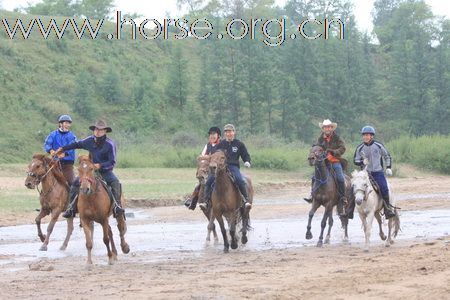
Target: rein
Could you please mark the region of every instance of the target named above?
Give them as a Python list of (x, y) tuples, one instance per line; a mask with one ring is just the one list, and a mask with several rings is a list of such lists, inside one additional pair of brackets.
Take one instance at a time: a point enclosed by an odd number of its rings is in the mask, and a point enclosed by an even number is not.
[[(37, 191), (38, 191), (40, 196), (42, 197), (46, 197), (53, 189), (56, 183), (56, 178), (53, 178), (53, 183), (48, 191), (45, 192), (45, 194), (41, 194), (43, 193), (43, 189), (41, 190), (39, 190), (39, 183), (43, 184), (42, 183), (42, 180), (48, 175), (50, 171), (54, 168), (55, 164), (54, 165), (50, 167), (44, 175), (39, 178), (39, 177), (32, 173), (30, 174), (29, 175), (36, 178), (38, 183), (36, 186)], [(34, 175), (31, 175), (32, 174)]]

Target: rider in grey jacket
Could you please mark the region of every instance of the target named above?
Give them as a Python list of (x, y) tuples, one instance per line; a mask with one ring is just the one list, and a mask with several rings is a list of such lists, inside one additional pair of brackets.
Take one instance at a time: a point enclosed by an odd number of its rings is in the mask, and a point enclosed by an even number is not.
[(391, 209), (389, 195), (389, 188), (384, 173), (384, 167), (383, 158), (386, 165), (386, 174), (391, 177), (392, 173), (391, 167), (392, 161), (391, 156), (382, 143), (374, 140), (375, 130), (372, 126), (366, 126), (362, 128), (361, 132), (364, 142), (357, 147), (354, 156), (354, 163), (364, 169), (364, 159), (367, 158), (367, 170), (369, 173), (377, 183), (380, 188), (381, 194), (384, 200), (385, 204), (384, 212), (387, 219), (395, 216), (395, 212)]

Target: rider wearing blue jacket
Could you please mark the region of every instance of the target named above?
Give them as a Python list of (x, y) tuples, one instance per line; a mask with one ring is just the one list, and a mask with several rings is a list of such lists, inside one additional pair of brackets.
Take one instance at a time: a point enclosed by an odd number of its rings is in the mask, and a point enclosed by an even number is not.
[[(59, 127), (57, 130), (53, 131), (48, 135), (46, 139), (43, 147), (45, 152), (54, 155), (57, 149), (70, 144), (76, 142), (76, 137), (71, 130), (72, 120), (69, 115), (61, 115), (58, 119)], [(75, 159), (75, 150), (69, 150), (64, 153), (65, 155), (60, 160), (62, 171), (69, 185), (71, 185), (74, 179), (73, 167)]]
[[(84, 139), (58, 149), (57, 153), (61, 153), (73, 149), (83, 149), (88, 151), (96, 168), (103, 179), (111, 189), (113, 196), (113, 213), (115, 217), (125, 213), (120, 203), (121, 199), (121, 185), (119, 180), (113, 172), (116, 161), (116, 146), (113, 141), (106, 136), (106, 133), (112, 131), (112, 129), (106, 125), (105, 121), (100, 120), (88, 128), (93, 131), (94, 134)], [(74, 181), (70, 191), (70, 204), (63, 216), (67, 218), (75, 216), (76, 201), (79, 190), (80, 184), (78, 176)]]

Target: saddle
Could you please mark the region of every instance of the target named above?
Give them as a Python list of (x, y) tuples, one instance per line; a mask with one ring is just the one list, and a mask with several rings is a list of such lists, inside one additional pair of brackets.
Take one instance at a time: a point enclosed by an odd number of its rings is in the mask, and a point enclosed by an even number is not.
[(377, 194), (381, 195), (381, 190), (378, 184), (370, 173), (368, 171), (369, 179), (370, 183), (371, 183), (374, 190)]
[(105, 182), (101, 176), (96, 177), (96, 178), (105, 189), (107, 192), (112, 205), (114, 202), (114, 198), (111, 187), (108, 186), (106, 182), (106, 180)]

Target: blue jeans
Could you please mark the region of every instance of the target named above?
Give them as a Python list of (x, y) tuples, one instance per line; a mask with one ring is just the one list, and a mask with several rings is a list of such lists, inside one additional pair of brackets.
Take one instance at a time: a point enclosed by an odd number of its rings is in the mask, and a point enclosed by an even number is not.
[(337, 181), (346, 183), (345, 182), (345, 178), (342, 166), (340, 162), (336, 162), (338, 163), (332, 163), (332, 168), (334, 169), (336, 176)]
[(242, 174), (240, 171), (239, 167), (235, 165), (228, 165), (229, 170), (235, 179), (241, 193), (245, 198), (247, 201), (248, 197), (246, 187), (246, 183), (242, 176)]
[(389, 190), (386, 178), (383, 171), (379, 171), (381, 172), (371, 172), (371, 174), (372, 176), (379, 186), (381, 191), (381, 193), (384, 198), (388, 196), (389, 194)]

